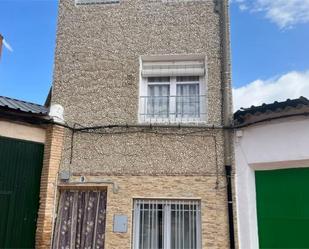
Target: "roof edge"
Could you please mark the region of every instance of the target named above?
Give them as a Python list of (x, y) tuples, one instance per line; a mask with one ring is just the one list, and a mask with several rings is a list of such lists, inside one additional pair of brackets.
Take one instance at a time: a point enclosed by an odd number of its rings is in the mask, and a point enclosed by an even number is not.
[(252, 106), (249, 108), (244, 108), (234, 113), (234, 125), (236, 127), (255, 123), (260, 122), (266, 121), (271, 119), (275, 119), (288, 117), (306, 115), (309, 111), (309, 100), (302, 96), (296, 99), (288, 99), (285, 101), (280, 102), (276, 101), (272, 103), (268, 104), (263, 104), (259, 106)]

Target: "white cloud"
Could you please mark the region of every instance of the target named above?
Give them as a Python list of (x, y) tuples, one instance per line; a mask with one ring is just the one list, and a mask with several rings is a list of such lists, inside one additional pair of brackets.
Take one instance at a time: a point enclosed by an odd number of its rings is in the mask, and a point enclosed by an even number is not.
[(309, 0), (231, 0), (231, 3), (238, 4), (241, 10), (247, 10), (251, 12), (263, 12), (266, 18), (272, 22), (278, 25), (281, 29), (293, 27), (294, 25), (304, 23), (309, 23)]
[(231, 3), (234, 4), (232, 3), (238, 4), (238, 6), (241, 11), (244, 11), (248, 9), (247, 0), (230, 0)]
[(4, 39), (3, 38), (3, 43), (4, 47), (10, 51), (11, 52), (13, 52), (13, 49), (9, 43)]
[(308, 71), (302, 72), (293, 71), (283, 75), (279, 77), (272, 78), (267, 80), (263, 80), (259, 79), (252, 82), (242, 87), (234, 89), (233, 90), (234, 111), (236, 111), (242, 107), (246, 108), (252, 105), (260, 105), (263, 103), (271, 103), (275, 101), (283, 101), (289, 98), (291, 99), (296, 98), (303, 96), (309, 98), (309, 69)]

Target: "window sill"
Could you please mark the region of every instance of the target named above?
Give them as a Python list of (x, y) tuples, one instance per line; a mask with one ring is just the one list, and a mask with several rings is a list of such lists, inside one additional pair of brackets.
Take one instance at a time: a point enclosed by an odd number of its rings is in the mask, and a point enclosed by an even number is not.
[(144, 120), (139, 120), (139, 124), (145, 124), (149, 125), (150, 124), (154, 126), (157, 125), (180, 125), (182, 124), (195, 126), (196, 125), (206, 125), (207, 123), (207, 121), (198, 119), (190, 119), (186, 120), (184, 119), (180, 120), (160, 119), (146, 119)]

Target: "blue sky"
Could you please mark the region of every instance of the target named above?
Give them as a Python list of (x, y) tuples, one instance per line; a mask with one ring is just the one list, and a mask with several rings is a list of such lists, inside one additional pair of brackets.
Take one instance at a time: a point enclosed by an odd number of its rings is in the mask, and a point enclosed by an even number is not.
[[(301, 95), (309, 97), (309, 0), (232, 0), (231, 7), (232, 55), (234, 98), (235, 108), (279, 100), (297, 97)], [(52, 82), (53, 65), (57, 14), (57, 0), (0, 0), (0, 31), (12, 49), (4, 48), (0, 66), (0, 95), (21, 99), (43, 104)]]
[(46, 0), (42, 1), (20, 0), (0, 0), (0, 32), (13, 49), (12, 53), (4, 47), (0, 65), (0, 95), (21, 99), (37, 103), (44, 103), (46, 97), (52, 82), (53, 65), (55, 42), (57, 11), (57, 2)]
[(264, 13), (253, 13), (246, 11), (241, 11), (237, 4), (231, 4), (231, 27), (233, 67), (233, 79), (234, 87), (239, 87), (259, 78), (265, 79), (286, 73), (293, 70), (302, 71), (309, 69), (309, 24), (298, 24), (293, 27), (282, 29), (275, 23), (270, 22), (269, 20), (264, 18)]

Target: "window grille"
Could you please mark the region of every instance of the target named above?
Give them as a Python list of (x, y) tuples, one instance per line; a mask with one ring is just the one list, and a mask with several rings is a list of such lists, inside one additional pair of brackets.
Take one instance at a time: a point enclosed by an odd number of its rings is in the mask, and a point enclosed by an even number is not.
[(143, 200), (139, 199), (134, 201), (134, 207), (133, 211), (134, 219), (134, 228), (133, 235), (134, 233), (133, 249), (201, 249), (201, 218), (200, 201), (196, 200)]

